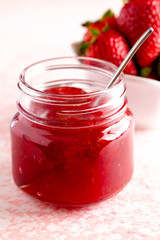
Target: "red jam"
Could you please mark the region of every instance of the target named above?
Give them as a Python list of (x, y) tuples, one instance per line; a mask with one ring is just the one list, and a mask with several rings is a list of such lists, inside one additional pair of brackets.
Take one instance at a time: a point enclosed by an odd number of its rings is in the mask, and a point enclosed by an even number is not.
[[(75, 123), (79, 121), (78, 117), (71, 118), (66, 115), (60, 118), (66, 118), (66, 127), (53, 127), (42, 124), (25, 117), (20, 113), (16, 114), (11, 125), (12, 150), (13, 170), (13, 176), (16, 184), (26, 192), (43, 200), (51, 202), (55, 204), (69, 206), (82, 206), (86, 204), (93, 203), (110, 197), (120, 191), (128, 182), (132, 176), (133, 168), (133, 125), (132, 115), (127, 108), (122, 116), (111, 122), (111, 124), (107, 123), (100, 124), (100, 116), (104, 114), (103, 110), (86, 114), (85, 126), (83, 122), (79, 127), (70, 127), (70, 122)], [(47, 93), (61, 95), (85, 95), (85, 91), (79, 88), (67, 87), (55, 87), (44, 91)], [(46, 104), (43, 108), (46, 118), (50, 119), (57, 111), (58, 107)], [(38, 103), (34, 102), (31, 107), (33, 111), (37, 111), (39, 107)], [(88, 104), (81, 105), (80, 110), (86, 110)], [(75, 105), (71, 105), (69, 109), (70, 111), (75, 109)], [(61, 110), (65, 107), (62, 105)], [(122, 108), (117, 110), (120, 112)]]

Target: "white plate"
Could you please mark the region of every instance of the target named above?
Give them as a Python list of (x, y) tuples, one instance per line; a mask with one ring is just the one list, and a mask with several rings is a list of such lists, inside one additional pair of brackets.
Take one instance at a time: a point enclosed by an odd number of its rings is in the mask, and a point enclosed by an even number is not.
[(144, 129), (155, 128), (160, 128), (160, 81), (155, 80), (147, 78), (128, 75), (125, 75), (125, 81), (127, 89), (127, 94), (129, 107), (134, 115), (136, 124), (136, 128)]

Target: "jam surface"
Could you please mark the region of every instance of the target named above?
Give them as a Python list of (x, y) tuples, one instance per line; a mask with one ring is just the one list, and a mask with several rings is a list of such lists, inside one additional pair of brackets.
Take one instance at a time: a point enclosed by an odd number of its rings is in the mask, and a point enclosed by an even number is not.
[[(96, 125), (96, 119), (91, 126), (76, 128), (56, 128), (37, 123), (29, 120), (19, 113), (14, 116), (11, 124), (12, 156), (13, 176), (16, 184), (26, 192), (43, 200), (51, 202), (59, 205), (70, 206), (83, 205), (96, 202), (110, 197), (120, 191), (128, 182), (132, 176), (133, 168), (133, 126), (132, 115), (128, 109), (123, 118), (109, 127), (104, 124), (100, 125)], [(52, 94), (67, 95), (80, 95), (85, 93), (82, 89), (70, 87), (56, 87), (45, 91)], [(36, 108), (36, 104), (32, 107)]]

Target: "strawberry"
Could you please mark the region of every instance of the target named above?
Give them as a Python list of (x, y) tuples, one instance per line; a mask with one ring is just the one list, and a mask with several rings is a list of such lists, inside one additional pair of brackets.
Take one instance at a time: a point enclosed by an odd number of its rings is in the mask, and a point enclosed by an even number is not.
[[(100, 32), (95, 38), (94, 43), (93, 41), (89, 42), (84, 42), (80, 44), (79, 48), (81, 53), (88, 57), (91, 57), (100, 59), (108, 61), (116, 65), (117, 66), (119, 66), (129, 52), (129, 48), (127, 43), (125, 39), (122, 35), (114, 29), (108, 27), (105, 32)], [(126, 67), (124, 71), (124, 72), (128, 74), (137, 75), (137, 71), (135, 66), (133, 62), (133, 60), (131, 60)]]
[(109, 9), (109, 10), (104, 13), (101, 19), (101, 22), (104, 22), (106, 25), (106, 23), (111, 27), (116, 29), (117, 25), (115, 14), (112, 12), (113, 11)]
[(132, 46), (136, 41), (142, 34), (142, 33), (150, 27), (154, 27), (154, 31), (150, 37), (148, 38), (137, 52), (136, 57), (137, 61), (140, 66), (141, 67), (145, 67), (150, 65), (157, 57), (160, 52), (160, 0), (130, 0), (124, 5), (117, 19), (117, 23), (119, 31), (125, 35), (128, 39), (130, 42)]
[(84, 41), (87, 42), (91, 41), (93, 39), (93, 35), (99, 34), (100, 31), (105, 31), (105, 28), (109, 25), (111, 27), (116, 28), (116, 19), (113, 12), (110, 10), (109, 10), (105, 13), (104, 14), (101, 19), (95, 22), (93, 22), (87, 21), (86, 23), (82, 24), (82, 26), (87, 27), (87, 31), (84, 37)]
[(141, 76), (154, 79), (156, 80), (160, 80), (160, 54), (158, 57), (151, 65), (140, 69), (140, 76)]
[(85, 27), (87, 27), (87, 30), (84, 36), (84, 42), (88, 42), (92, 41), (93, 37), (93, 35), (97, 34), (98, 35), (100, 31), (102, 31), (105, 26), (105, 23), (100, 21), (95, 22), (91, 23), (92, 22), (87, 22), (82, 25)]

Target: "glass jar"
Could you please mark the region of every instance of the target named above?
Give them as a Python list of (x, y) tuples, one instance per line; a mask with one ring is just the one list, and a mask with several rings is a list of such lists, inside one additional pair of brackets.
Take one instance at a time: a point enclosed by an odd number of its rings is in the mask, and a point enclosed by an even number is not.
[(21, 73), (18, 85), (20, 92), (20, 96), (17, 102), (18, 111), (11, 122), (11, 135), (12, 155), (13, 177), (17, 186), (24, 191), (42, 200), (50, 202), (57, 205), (66, 206), (81, 206), (106, 199), (119, 192), (129, 181), (133, 172), (133, 144), (134, 122), (132, 114), (127, 106), (126, 89), (123, 79), (123, 74), (121, 74), (116, 84), (105, 91), (105, 87), (113, 74), (117, 68), (111, 63), (90, 58), (80, 57), (63, 57), (65, 58), (50, 59), (38, 62), (28, 67)]

